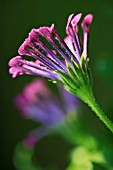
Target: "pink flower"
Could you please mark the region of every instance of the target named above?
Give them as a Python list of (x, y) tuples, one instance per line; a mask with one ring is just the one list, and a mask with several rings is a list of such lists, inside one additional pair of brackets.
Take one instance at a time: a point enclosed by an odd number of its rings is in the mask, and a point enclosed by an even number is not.
[(60, 96), (60, 99), (59, 99), (48, 89), (47, 85), (44, 80), (40, 79), (34, 79), (33, 81), (25, 86), (23, 90), (20, 94), (16, 96), (15, 101), (16, 106), (21, 112), (23, 117), (24, 116), (26, 118), (31, 119), (37, 122), (41, 123), (41, 126), (33, 130), (26, 136), (24, 140), (24, 144), (31, 148), (33, 148), (38, 140), (47, 134), (48, 134), (50, 128), (54, 127), (64, 122), (66, 120), (65, 119), (70, 112), (75, 114), (76, 110), (77, 110), (78, 106), (77, 98), (73, 95), (67, 92), (64, 88), (60, 86), (58, 87)]
[(63, 40), (59, 35), (55, 29), (53, 24), (49, 27), (45, 26), (37, 29), (33, 28), (30, 33), (28, 37), (20, 47), (18, 51), (19, 55), (26, 55), (35, 58), (36, 61), (40, 61), (38, 62), (40, 63), (27, 61), (22, 57), (18, 56), (13, 59), (10, 60), (9, 65), (9, 66), (13, 68), (14, 69), (10, 69), (9, 73), (13, 75), (14, 78), (18, 75), (22, 75), (24, 73), (36, 75), (48, 78), (54, 80), (62, 81), (58, 72), (59, 71), (68, 75), (69, 75), (68, 70), (66, 63), (66, 62), (71, 66), (72, 70), (73, 68), (71, 57), (77, 65), (81, 65), (80, 62), (82, 54), (84, 54), (84, 60), (86, 60), (87, 56), (87, 52), (89, 28), (93, 18), (92, 14), (88, 14), (84, 19), (81, 25), (83, 30), (84, 36), (83, 45), (81, 44), (78, 32), (78, 27), (77, 25), (81, 18), (82, 14), (81, 13), (76, 15), (72, 14), (69, 16), (66, 28), (66, 34), (69, 36)]

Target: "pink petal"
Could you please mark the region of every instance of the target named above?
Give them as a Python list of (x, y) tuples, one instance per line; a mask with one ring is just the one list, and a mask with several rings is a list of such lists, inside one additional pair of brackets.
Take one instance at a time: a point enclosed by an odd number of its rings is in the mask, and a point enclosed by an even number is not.
[(77, 14), (71, 21), (71, 24), (73, 28), (76, 28), (77, 24), (81, 18), (82, 17), (82, 13)]
[(21, 46), (19, 47), (18, 52), (20, 55), (25, 55), (25, 48), (28, 46), (30, 46), (30, 39), (28, 38), (26, 39), (25, 40)]
[(22, 57), (21, 56), (17, 56), (13, 58), (9, 61), (8, 65), (12, 67), (18, 65), (19, 63), (18, 59), (22, 59)]
[(91, 14), (87, 14), (89, 15), (86, 15), (81, 25), (84, 31), (88, 32), (89, 31), (89, 27), (92, 22), (93, 18), (93, 15)]
[(21, 69), (15, 67), (11, 67), (9, 70), (9, 73), (12, 74), (12, 78), (14, 78), (18, 76), (18, 75), (22, 75), (23, 73)]
[(69, 34), (69, 30), (68, 32), (69, 29), (69, 26), (71, 22), (72, 18), (74, 14), (71, 14), (68, 18), (68, 19), (66, 27), (66, 34)]
[(73, 54), (75, 54), (75, 51), (73, 47), (71, 36), (67, 36), (64, 40), (64, 41), (67, 45)]
[(37, 101), (38, 97), (38, 95), (42, 95), (45, 96), (49, 95), (50, 92), (49, 91), (46, 86), (45, 82), (41, 79), (36, 79), (30, 83), (29, 84), (25, 86), (24, 91), (24, 95), (29, 102), (33, 102)]

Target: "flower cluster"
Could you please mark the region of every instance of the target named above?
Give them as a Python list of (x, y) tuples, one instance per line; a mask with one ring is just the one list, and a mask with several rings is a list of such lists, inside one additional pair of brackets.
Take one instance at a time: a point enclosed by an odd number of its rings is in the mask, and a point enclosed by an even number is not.
[[(67, 37), (63, 40), (59, 35), (55, 29), (53, 24), (49, 27), (41, 27), (38, 29), (32, 29), (28, 37), (24, 42), (19, 48), (18, 52), (20, 56), (17, 56), (10, 60), (9, 63), (10, 68), (9, 71), (13, 78), (17, 76), (17, 75), (21, 75), (25, 73), (27, 74), (31, 74), (40, 76), (48, 78), (63, 83), (64, 87), (69, 91), (74, 94), (76, 93), (77, 96), (79, 96), (76, 91), (81, 85), (86, 84), (85, 80), (86, 81), (90, 82), (89, 74), (87, 65), (88, 65), (87, 51), (88, 45), (88, 39), (90, 23), (91, 23), (93, 18), (92, 14), (88, 14), (84, 19), (81, 25), (83, 32), (84, 36), (83, 43), (81, 43), (78, 32), (78, 27), (77, 25), (82, 15), (81, 13), (76, 15), (73, 14), (69, 16), (66, 28), (66, 31)], [(25, 60), (22, 56), (24, 55), (29, 56), (35, 58), (35, 61), (29, 61)]]
[[(27, 117), (25, 118), (31, 119), (42, 124), (39, 128), (37, 128), (28, 134), (25, 139), (25, 143), (29, 146), (31, 147), (34, 146), (35, 142), (48, 133), (49, 128), (56, 126), (64, 121), (68, 114), (76, 111), (78, 103), (77, 100), (77, 98), (73, 95), (69, 93), (62, 87), (58, 87), (60, 96), (61, 96), (61, 100), (59, 103), (59, 100), (51, 93), (47, 87), (46, 83), (41, 79), (35, 79), (30, 83), (26, 85), (22, 93), (18, 95), (15, 99), (15, 103), (17, 107), (18, 107), (22, 114), (22, 116)], [(62, 101), (62, 105), (61, 103)]]

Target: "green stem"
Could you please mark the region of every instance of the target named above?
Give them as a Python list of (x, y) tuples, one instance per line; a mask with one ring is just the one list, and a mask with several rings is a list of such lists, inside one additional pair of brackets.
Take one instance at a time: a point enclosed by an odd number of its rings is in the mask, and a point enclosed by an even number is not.
[(89, 96), (87, 92), (85, 96), (84, 96), (86, 100), (84, 100), (91, 108), (96, 114), (100, 119), (107, 127), (109, 129), (110, 129), (113, 134), (113, 124), (110, 120), (105, 114), (99, 106), (96, 101), (93, 95), (91, 94), (90, 93)]

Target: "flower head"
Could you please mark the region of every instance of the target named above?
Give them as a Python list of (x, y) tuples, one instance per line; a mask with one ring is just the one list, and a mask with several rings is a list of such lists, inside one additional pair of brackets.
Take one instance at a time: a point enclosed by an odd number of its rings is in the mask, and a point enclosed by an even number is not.
[[(66, 32), (67, 36), (64, 40), (61, 38), (55, 29), (53, 24), (52, 23), (51, 27), (44, 26), (46, 27), (41, 27), (37, 29), (33, 28), (29, 34), (27, 39), (24, 42), (19, 48), (18, 52), (20, 56), (14, 57), (14, 58), (10, 60), (9, 65), (11, 67), (9, 71), (15, 78), (17, 75), (21, 75), (25, 73), (28, 74), (32, 74), (44, 77), (61, 82), (68, 91), (80, 97), (79, 93), (77, 92), (80, 87), (87, 83), (86, 82), (90, 82), (90, 78), (88, 70), (88, 59), (87, 57), (89, 28), (93, 18), (93, 14), (88, 14), (84, 19), (81, 25), (83, 32), (84, 36), (83, 43), (81, 43), (78, 32), (78, 25), (77, 25), (80, 20), (82, 16), (82, 14), (81, 13), (76, 15), (72, 14), (69, 16), (66, 28)], [(25, 55), (35, 59), (35, 61), (29, 61), (25, 60), (22, 56)], [(84, 80), (84, 76), (86, 79), (88, 80)]]
[[(61, 86), (58, 87), (60, 94), (61, 100), (63, 101), (62, 104), (59, 101), (50, 91), (47, 87), (46, 82), (41, 79), (34, 79), (33, 81), (25, 86), (23, 90), (15, 99), (15, 103), (16, 105), (22, 113), (24, 117), (41, 123), (41, 126), (39, 126), (31, 131), (24, 137), (23, 141), (16, 146), (14, 154), (14, 163), (16, 167), (21, 169), (21, 166), (23, 169), (25, 165), (26, 168), (26, 160), (29, 165), (29, 167), (33, 168), (34, 166), (32, 162), (32, 158), (36, 144), (40, 141), (40, 139), (47, 135), (50, 131), (50, 128), (52, 128), (64, 122), (66, 117), (69, 112), (73, 112), (74, 116), (76, 110), (78, 106), (77, 98), (73, 95), (69, 93)], [(24, 159), (23, 161), (23, 155), (27, 155), (26, 159)]]
[[(32, 147), (34, 147), (35, 143), (41, 138), (46, 135), (51, 127), (56, 126), (61, 123), (64, 122), (65, 119), (70, 112), (75, 114), (78, 105), (77, 98), (73, 95), (67, 92), (63, 87), (59, 86), (58, 88), (60, 93), (60, 97), (61, 101), (59, 102), (58, 98), (55, 97), (50, 91), (47, 87), (46, 82), (41, 79), (34, 79), (33, 81), (25, 86), (23, 90), (20, 94), (16, 96), (15, 101), (16, 106), (18, 107), (24, 117), (41, 123), (41, 125), (40, 127), (35, 129), (28, 134), (25, 138), (24, 142), (27, 146)], [(62, 101), (62, 105), (61, 103)]]
[[(15, 103), (18, 108), (22, 111), (22, 115), (27, 118), (29, 118), (39, 122), (46, 126), (49, 126), (57, 124), (63, 121), (65, 117), (66, 113), (75, 111), (77, 107), (77, 100), (75, 96), (65, 91), (63, 87), (61, 89), (59, 86), (61, 97), (62, 97), (63, 107), (62, 106), (58, 100), (50, 91), (47, 87), (46, 83), (43, 80), (39, 79), (35, 79), (30, 83), (26, 85), (22, 93), (19, 94), (15, 99)], [(68, 98), (69, 100), (68, 105), (67, 102)]]

